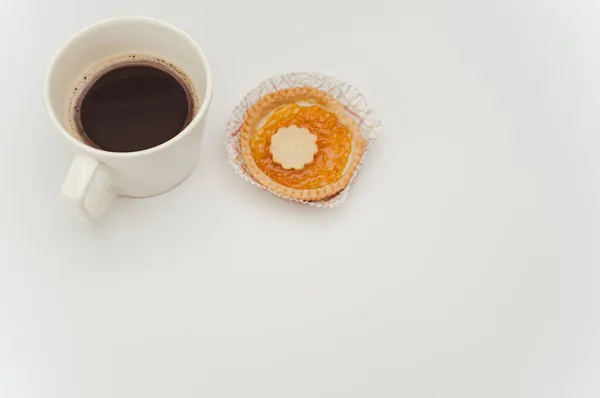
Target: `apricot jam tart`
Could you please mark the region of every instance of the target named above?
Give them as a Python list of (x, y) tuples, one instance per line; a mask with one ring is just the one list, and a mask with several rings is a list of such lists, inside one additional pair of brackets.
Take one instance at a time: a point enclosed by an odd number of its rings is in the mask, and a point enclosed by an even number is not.
[(311, 87), (299, 87), (277, 91), (263, 97), (247, 112), (242, 128), (240, 143), (243, 160), (249, 173), (259, 183), (277, 193), (295, 199), (307, 201), (316, 201), (331, 197), (343, 190), (349, 183), (361, 159), (364, 149), (364, 140), (356, 123), (346, 112), (342, 105), (327, 93)]

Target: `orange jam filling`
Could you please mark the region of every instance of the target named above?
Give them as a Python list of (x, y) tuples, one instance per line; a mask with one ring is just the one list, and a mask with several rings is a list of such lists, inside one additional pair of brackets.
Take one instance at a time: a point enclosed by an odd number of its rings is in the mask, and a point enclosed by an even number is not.
[[(263, 126), (257, 130), (251, 141), (251, 148), (253, 157), (258, 167), (273, 180), (285, 186), (296, 189), (314, 189), (323, 187), (340, 180), (348, 161), (352, 148), (352, 137), (347, 127), (340, 123), (336, 115), (317, 105), (307, 106), (301, 106), (294, 104), (288, 104), (279, 108), (267, 118)], [(316, 142), (318, 149), (312, 162), (306, 165), (300, 170), (286, 169), (273, 161), (270, 151), (271, 138), (281, 127), (288, 127), (292, 125), (307, 129), (318, 138)]]

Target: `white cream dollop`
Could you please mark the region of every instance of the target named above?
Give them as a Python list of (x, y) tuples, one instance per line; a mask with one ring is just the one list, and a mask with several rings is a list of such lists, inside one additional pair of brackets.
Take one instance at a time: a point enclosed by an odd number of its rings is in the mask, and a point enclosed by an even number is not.
[(306, 165), (312, 162), (318, 150), (316, 142), (317, 136), (311, 133), (308, 129), (298, 127), (292, 124), (292, 126), (280, 128), (271, 138), (270, 151), (274, 162), (279, 164), (285, 169), (293, 169), (300, 170)]

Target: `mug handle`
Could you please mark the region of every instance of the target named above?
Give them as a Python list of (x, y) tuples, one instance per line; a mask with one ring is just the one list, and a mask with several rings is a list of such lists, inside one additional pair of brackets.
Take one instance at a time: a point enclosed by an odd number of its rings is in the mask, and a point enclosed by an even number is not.
[(90, 219), (95, 219), (100, 217), (112, 202), (116, 195), (116, 191), (113, 184), (112, 179), (105, 166), (99, 163), (97, 160), (85, 155), (77, 155), (74, 159), (62, 185), (62, 194), (78, 205), (83, 214)]

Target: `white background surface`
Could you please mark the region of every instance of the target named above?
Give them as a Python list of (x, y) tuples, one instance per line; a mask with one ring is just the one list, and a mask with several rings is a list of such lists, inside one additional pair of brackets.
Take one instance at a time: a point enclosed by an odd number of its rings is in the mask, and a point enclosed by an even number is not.
[[(0, 200), (0, 396), (9, 398), (316, 397), (586, 398), (600, 396), (600, 251), (600, 3), (590, 0), (440, 0), (298, 1), (295, 5), (273, 0), (234, 1), (200, 0), (106, 0), (95, 3), (71, 0), (0, 0), (1, 91)], [(186, 183), (161, 198), (117, 201), (102, 224), (81, 222), (59, 196), (59, 186), (71, 160), (71, 150), (51, 125), (42, 102), (43, 77), (49, 60), (60, 44), (81, 28), (101, 18), (137, 13), (164, 19), (189, 31), (201, 43), (214, 68), (215, 92), (199, 167)], [(384, 119), (385, 127), (344, 208), (331, 211), (300, 206), (277, 199), (235, 176), (226, 162), (223, 129), (231, 110), (246, 92), (271, 74), (310, 69), (345, 79), (360, 88)]]

